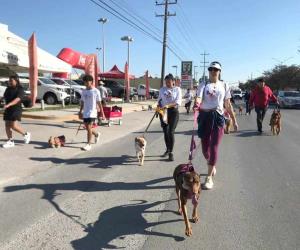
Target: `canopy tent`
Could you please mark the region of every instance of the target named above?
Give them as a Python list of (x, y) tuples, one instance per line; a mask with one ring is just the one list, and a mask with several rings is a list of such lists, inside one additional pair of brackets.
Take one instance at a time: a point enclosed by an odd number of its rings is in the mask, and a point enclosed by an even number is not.
[[(100, 78), (107, 78), (120, 79), (124, 79), (125, 77), (125, 73), (119, 70), (119, 69), (115, 64), (112, 69), (110, 71), (102, 73), (99, 74)], [(129, 75), (129, 79), (135, 79), (135, 76), (133, 75)]]
[[(0, 23), (0, 69), (14, 71), (20, 73), (28, 73), (29, 69), (28, 44), (28, 41), (16, 35), (8, 30), (8, 26)], [(38, 66), (38, 70), (40, 73), (47, 72), (71, 72), (71, 66), (60, 59), (41, 49), (37, 47)]]

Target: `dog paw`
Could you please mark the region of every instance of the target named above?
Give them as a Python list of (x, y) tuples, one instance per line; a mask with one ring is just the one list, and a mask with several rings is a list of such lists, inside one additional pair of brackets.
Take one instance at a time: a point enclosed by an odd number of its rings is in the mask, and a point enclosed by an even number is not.
[(186, 228), (185, 232), (186, 236), (190, 237), (192, 234), (192, 228), (190, 227), (188, 228)]
[(199, 217), (197, 215), (192, 217), (192, 221), (193, 223), (197, 223), (199, 221)]

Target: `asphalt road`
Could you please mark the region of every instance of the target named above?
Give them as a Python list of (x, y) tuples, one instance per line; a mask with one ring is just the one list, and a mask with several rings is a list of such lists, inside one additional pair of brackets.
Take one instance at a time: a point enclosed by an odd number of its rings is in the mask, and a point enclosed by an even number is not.
[[(278, 136), (271, 136), (268, 126), (270, 111), (267, 115), (264, 125), (265, 132), (261, 135), (256, 134), (255, 115), (238, 117), (240, 128), (239, 132), (225, 136), (221, 146), (217, 173), (214, 190), (202, 192), (199, 205), (200, 219), (199, 224), (193, 224), (193, 237), (185, 237), (183, 220), (175, 211), (177, 210), (172, 175), (175, 165), (186, 162), (192, 126), (192, 117), (182, 113), (176, 134), (175, 162), (171, 163), (160, 157), (164, 150), (162, 133), (158, 124), (152, 126), (148, 135), (147, 157), (143, 167), (137, 166), (133, 144), (133, 140), (137, 132), (107, 144), (100, 148), (64, 162), (54, 157), (40, 157), (35, 160), (43, 162), (47, 161), (53, 166), (47, 170), (24, 179), (17, 185), (4, 187), (0, 195), (0, 249), (72, 249), (81, 250), (116, 249), (120, 248), (131, 249), (277, 249), (300, 249), (300, 170), (299, 157), (300, 149), (299, 110), (283, 110), (283, 132)], [(201, 173), (203, 182), (207, 170), (199, 150), (195, 162), (196, 170)], [(189, 214), (191, 217), (191, 206), (189, 202)]]

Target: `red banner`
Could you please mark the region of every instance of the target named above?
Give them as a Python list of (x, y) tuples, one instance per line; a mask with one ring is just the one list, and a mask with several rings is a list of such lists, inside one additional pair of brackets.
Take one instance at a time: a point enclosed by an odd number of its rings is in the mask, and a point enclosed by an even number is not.
[(148, 73), (149, 75), (148, 71), (148, 69), (145, 74), (146, 89), (146, 99), (150, 99), (150, 89), (149, 78)]
[(88, 74), (94, 77), (94, 81), (93, 84), (95, 87), (95, 58), (93, 54), (91, 54), (87, 56), (85, 62), (85, 74)]
[(29, 66), (29, 74), (30, 86), (31, 96), (32, 106), (34, 106), (36, 101), (37, 94), (37, 90), (38, 72), (37, 51), (37, 43), (35, 33), (33, 33), (28, 42), (28, 46)]

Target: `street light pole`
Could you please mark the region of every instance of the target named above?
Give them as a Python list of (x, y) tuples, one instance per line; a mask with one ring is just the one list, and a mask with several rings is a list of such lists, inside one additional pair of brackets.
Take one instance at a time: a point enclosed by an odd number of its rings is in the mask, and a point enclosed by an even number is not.
[(106, 18), (101, 18), (97, 20), (99, 21), (97, 22), (102, 23), (102, 42), (103, 58), (103, 63), (102, 61), (103, 67), (103, 73), (105, 70), (105, 46), (104, 31), (104, 24), (109, 20)]
[(194, 65), (194, 78), (196, 81), (196, 68), (199, 66), (195, 65)]
[(175, 68), (176, 72), (176, 80), (177, 78), (177, 70), (178, 66), (176, 65), (171, 66), (174, 68)]
[(98, 51), (99, 55), (99, 59), (98, 59), (100, 62), (101, 52), (102, 48), (98, 47), (95, 49)]
[[(128, 71), (128, 75), (130, 71), (129, 72), (130, 66), (129, 62), (130, 58), (130, 42), (132, 42), (135, 40), (131, 37), (129, 36), (125, 36), (121, 37), (122, 42), (123, 41), (126, 41), (127, 43), (127, 59)], [(126, 98), (128, 102), (129, 100), (129, 93), (127, 93), (127, 97)], [(124, 86), (124, 92), (125, 90), (125, 84)], [(129, 89), (128, 91), (130, 91)]]

